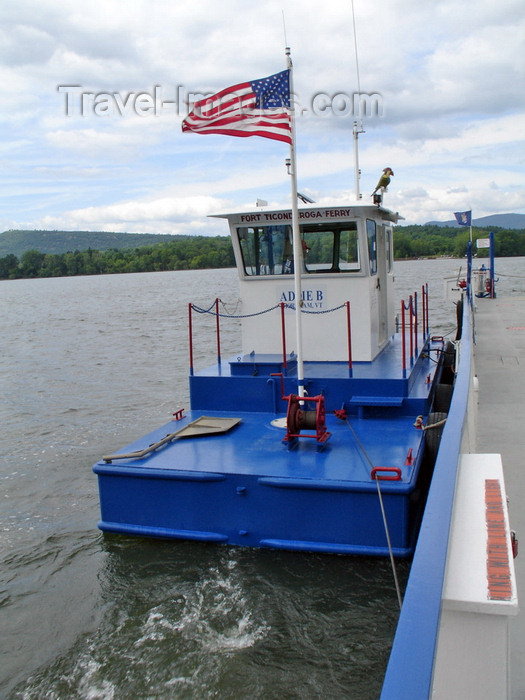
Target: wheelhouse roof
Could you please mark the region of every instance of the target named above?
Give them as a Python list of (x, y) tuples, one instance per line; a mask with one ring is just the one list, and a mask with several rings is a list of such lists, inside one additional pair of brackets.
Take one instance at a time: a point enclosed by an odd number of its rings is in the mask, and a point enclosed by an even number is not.
[[(360, 204), (339, 204), (321, 206), (316, 204), (298, 207), (300, 223), (312, 223), (318, 220), (336, 220), (340, 221), (361, 218), (373, 218), (396, 223), (403, 218), (400, 214), (380, 206)], [(230, 223), (245, 224), (253, 223), (268, 224), (291, 221), (292, 213), (289, 207), (276, 208), (258, 207), (258, 208), (213, 214), (209, 217), (228, 219)]]

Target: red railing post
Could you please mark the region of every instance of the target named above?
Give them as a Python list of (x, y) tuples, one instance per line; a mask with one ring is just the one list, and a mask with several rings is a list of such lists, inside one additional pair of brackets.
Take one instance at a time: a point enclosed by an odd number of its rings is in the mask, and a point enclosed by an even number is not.
[(425, 288), (423, 284), (422, 286), (422, 325), (423, 341), (425, 340), (426, 336), (426, 303)]
[(221, 357), (220, 338), (220, 334), (219, 311), (219, 301), (220, 301), (217, 297), (215, 300), (216, 330), (217, 348), (217, 359), (219, 366), (221, 363)]
[(428, 283), (426, 283), (425, 291), (426, 297), (426, 335), (428, 338), (430, 330), (429, 325), (429, 298), (428, 287)]
[(424, 283), (421, 287), (421, 314), (423, 318), (423, 342), (427, 335), (427, 302), (425, 294), (425, 287)]
[(402, 364), (403, 376), (406, 376), (406, 341), (405, 310), (405, 303), (403, 299), (401, 302), (401, 318), (402, 328), (401, 332), (402, 338)]
[(345, 302), (347, 319), (347, 329), (348, 351), (348, 363), (350, 376), (352, 376), (352, 353), (351, 330), (351, 318), (350, 301)]
[(411, 294), (409, 297), (409, 335), (410, 361), (412, 365), (413, 359), (413, 298)]
[(414, 359), (416, 359), (418, 354), (418, 301), (417, 296), (418, 298), (417, 292), (414, 292)]
[(281, 310), (281, 332), (282, 342), (283, 364), (283, 369), (285, 372), (287, 367), (286, 352), (286, 343), (285, 320), (285, 306), (284, 302), (280, 302), (279, 306)]
[(191, 301), (188, 305), (188, 319), (189, 341), (189, 353), (190, 365), (189, 372), (190, 370), (190, 375), (194, 375), (193, 360), (193, 346), (192, 323), (192, 305)]

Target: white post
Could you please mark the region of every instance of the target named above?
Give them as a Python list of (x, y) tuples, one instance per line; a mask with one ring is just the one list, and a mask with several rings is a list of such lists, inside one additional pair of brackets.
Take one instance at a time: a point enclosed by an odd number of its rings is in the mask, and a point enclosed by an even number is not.
[(358, 134), (363, 132), (363, 128), (359, 129), (358, 125), (356, 120), (353, 125), (354, 151), (354, 163), (355, 185), (355, 196), (357, 201), (360, 201), (361, 197), (360, 190), (360, 174), (358, 152)]
[(294, 286), (296, 315), (296, 337), (298, 396), (303, 397), (305, 393), (304, 388), (304, 373), (302, 343), (302, 330), (301, 309), (303, 305), (301, 283), (301, 278), (303, 263), (302, 247), (300, 238), (297, 187), (295, 139), (295, 116), (293, 92), (293, 74), (290, 48), (286, 46), (287, 67), (290, 71), (289, 76), (290, 98), (291, 128), (290, 159), (289, 173), (291, 177), (292, 219), (293, 247), (294, 273)]

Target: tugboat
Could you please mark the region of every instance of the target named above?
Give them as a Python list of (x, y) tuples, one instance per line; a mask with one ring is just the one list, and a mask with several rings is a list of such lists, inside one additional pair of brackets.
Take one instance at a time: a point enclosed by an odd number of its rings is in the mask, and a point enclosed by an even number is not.
[[(175, 420), (112, 455), (105, 456), (93, 468), (98, 477), (103, 531), (145, 536), (316, 552), (407, 557), (413, 552), (442, 427), (453, 388), (454, 352), (442, 337), (431, 337), (429, 329), (427, 284), (402, 303), (397, 316), (394, 306), (393, 228), (400, 216), (382, 206), (381, 195), (374, 195), (375, 204), (320, 206), (310, 203), (298, 209), (299, 243), (294, 242), (293, 209), (262, 209), (217, 215), (228, 221), (240, 284), (242, 345), (238, 353), (224, 361), (220, 352), (220, 326), (227, 316), (217, 298), (205, 309), (189, 304), (191, 410), (175, 413)], [(193, 327), (202, 312), (217, 317), (217, 363), (205, 368), (193, 367)]]
[[(228, 221), (240, 284), (242, 341), (239, 353), (223, 362), (220, 351), (220, 300), (212, 301), (208, 310), (189, 305), (191, 410), (175, 414), (175, 421), (97, 463), (102, 518), (98, 526), (104, 531), (292, 550), (371, 555), (409, 556), (413, 552), (440, 434), (452, 391), (454, 356), (442, 337), (430, 337), (427, 284), (401, 305), (399, 330), (395, 327), (393, 255), (393, 227), (401, 217), (383, 206), (383, 196), (394, 170), (385, 167), (369, 205), (361, 204), (357, 141), (363, 129), (353, 122), (356, 203), (317, 206), (313, 201), (298, 207), (292, 65), (288, 47), (286, 70), (263, 79), (241, 83), (195, 103), (182, 125), (183, 132), (264, 137), (290, 144), (290, 158), (285, 160), (291, 180), (291, 209), (256, 209), (219, 215)], [(215, 314), (217, 323), (217, 363), (205, 369), (193, 368), (193, 325), (196, 312)]]
[[(177, 411), (174, 421), (116, 453), (102, 458), (93, 468), (98, 476), (103, 532), (301, 551), (391, 557), (401, 613), (381, 695), (382, 700), (417, 698), (510, 697), (509, 677), (508, 618), (518, 612), (512, 556), (518, 544), (509, 531), (502, 466), (499, 455), (475, 455), (475, 398), (472, 267), (470, 243), (466, 281), (456, 279), (458, 328), (454, 342), (430, 335), (428, 284), (402, 302), (396, 318), (393, 288), (393, 227), (401, 217), (383, 206), (383, 194), (394, 172), (385, 168), (368, 206), (360, 203), (357, 139), (362, 130), (354, 123), (356, 203), (297, 207), (291, 62), (286, 72), (229, 88), (200, 103), (183, 123), (183, 130), (241, 136), (262, 136), (290, 143), (291, 209), (259, 209), (218, 215), (228, 221), (239, 276), (242, 338), (239, 353), (223, 362), (220, 354), (220, 325), (228, 315), (217, 298), (205, 309), (189, 303), (190, 411)], [(216, 318), (217, 360), (211, 367), (194, 368), (193, 325), (199, 313)], [(393, 558), (413, 556), (411, 572), (402, 602)], [(495, 296), (493, 262), (489, 278), (475, 296)]]

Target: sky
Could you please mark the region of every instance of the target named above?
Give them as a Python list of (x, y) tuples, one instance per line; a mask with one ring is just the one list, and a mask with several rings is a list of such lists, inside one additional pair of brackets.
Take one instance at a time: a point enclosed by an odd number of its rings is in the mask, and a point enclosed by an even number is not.
[[(272, 206), (290, 206), (290, 178), (284, 163), (289, 154), (288, 144), (264, 138), (182, 133), (181, 124), (194, 97), (285, 70), (285, 45), (291, 47), (295, 99), (298, 190), (322, 205), (355, 203), (353, 124), (358, 121), (361, 202), (367, 203), (383, 168), (390, 166), (395, 173), (384, 199), (385, 206), (400, 213), (408, 224), (451, 220), (455, 211), (472, 210), (474, 218), (495, 213), (525, 213), (525, 6), (522, 0), (463, 0), (353, 0), (256, 0), (82, 0), (2, 0), (0, 7), (0, 75), (3, 90), (0, 111), (0, 229), (45, 229), (217, 235), (227, 234), (225, 221), (207, 217), (213, 213), (251, 209), (260, 198)], [(355, 96), (363, 96), (360, 115)]]

